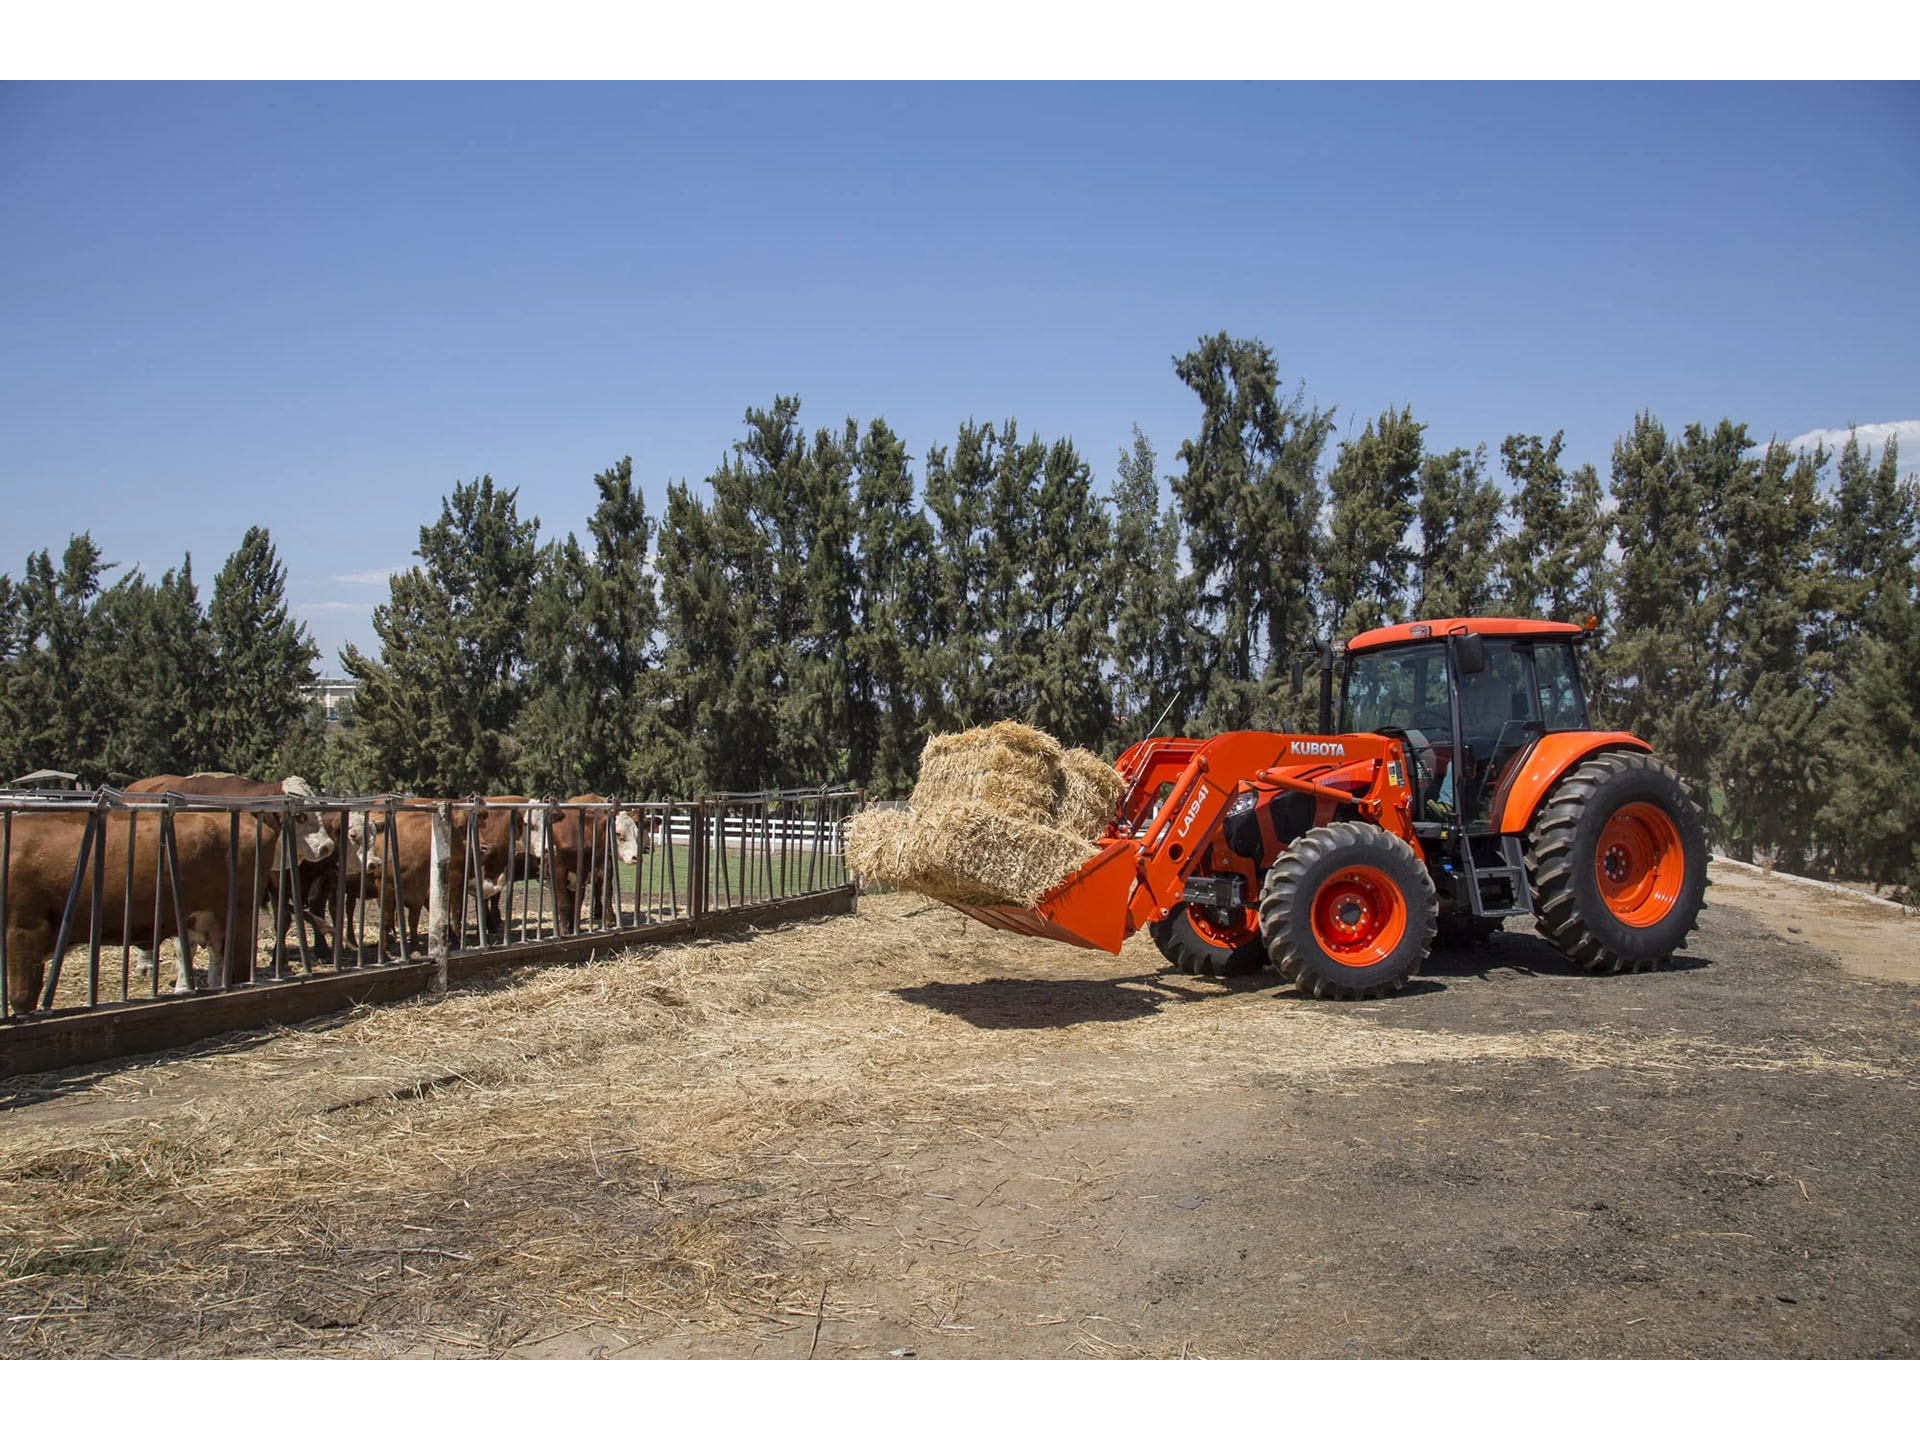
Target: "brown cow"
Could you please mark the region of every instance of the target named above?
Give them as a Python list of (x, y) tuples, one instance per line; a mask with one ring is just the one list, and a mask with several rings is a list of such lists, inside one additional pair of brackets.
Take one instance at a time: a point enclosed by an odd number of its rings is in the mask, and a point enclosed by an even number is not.
[[(640, 855), (651, 848), (651, 826), (641, 822), (637, 808), (627, 807), (614, 811), (613, 837), (609, 842), (605, 809), (587, 809), (586, 805), (605, 806), (608, 802), (605, 796), (590, 793), (572, 796), (562, 805), (550, 807), (553, 822), (548, 833), (556, 899), (556, 927), (559, 935), (570, 935), (577, 929), (582, 901), (587, 894), (594, 895), (593, 917), (598, 919), (614, 856), (623, 864), (636, 864)], [(541, 827), (535, 822), (532, 851), (537, 859), (542, 843)]]
[[(420, 923), (430, 901), (433, 814), (430, 809), (397, 809), (390, 823), (383, 811), (353, 811), (348, 822), (348, 864), (357, 865), (364, 839), (367, 875), (377, 883), (382, 935), (394, 937), (396, 952), (406, 955), (409, 940), (425, 945)], [(466, 843), (465, 805), (453, 806), (448, 880), (450, 904), (458, 904)], [(388, 837), (392, 840), (393, 866), (399, 872), (397, 885), (389, 875)], [(398, 909), (405, 910), (405, 930), (396, 936), (394, 926)], [(349, 902), (358, 898), (355, 888), (349, 884)], [(418, 802), (425, 797), (407, 797)]]
[[(309, 799), (313, 792), (304, 780), (294, 775), (278, 783), (260, 782), (229, 772), (199, 772), (189, 775), (160, 775), (137, 780), (125, 787), (128, 794), (172, 793), (194, 797), (219, 798), (259, 798), (285, 794)], [(310, 890), (318, 889), (323, 877), (330, 878), (337, 864), (338, 818), (296, 810), (294, 817), (294, 853), (299, 879), (299, 894), (293, 903), (304, 905)], [(268, 848), (259, 855), (257, 862), (266, 875), (261, 898), (278, 905), (278, 850)], [(184, 948), (175, 987), (180, 994), (194, 988), (190, 949)], [(255, 952), (249, 949), (229, 977), (230, 984), (250, 980)], [(286, 923), (281, 926), (277, 942), (284, 947), (287, 929), (295, 917), (291, 904)], [(136, 973), (146, 974), (150, 963), (144, 953), (136, 966)], [(243, 815), (241, 830), (251, 829), (252, 819)]]
[[(475, 827), (479, 852), (479, 867), (487, 939), (495, 943), (504, 932), (502, 893), (517, 881), (535, 877), (537, 873), (529, 864), (528, 829), (539, 822), (538, 808), (522, 808), (529, 798), (521, 795), (491, 795), (483, 797), (485, 803), (477, 808), (479, 819)], [(455, 823), (465, 826), (467, 807), (456, 807)]]
[[(136, 945), (152, 951), (167, 937), (180, 941), (183, 971), (190, 975), (191, 944), (199, 942), (215, 956), (226, 950), (230, 821), (226, 814), (181, 811), (173, 819), (181, 904), (188, 914), (187, 933), (182, 937), (170, 884), (161, 885), (158, 865), (161, 816), (153, 810), (109, 812), (104, 819), (100, 943)], [(5, 877), (8, 1001), (17, 1013), (37, 1008), (90, 816), (84, 811), (26, 811), (14, 815)], [(255, 826), (243, 821), (234, 858), (240, 894), (233, 901), (238, 922), (235, 957), (251, 957), (263, 881), (279, 838), (280, 816), (264, 813), (258, 829), (262, 862), (255, 880)], [(92, 916), (94, 860), (89, 855), (71, 913), (68, 943), (85, 942)], [(164, 890), (159, 927), (155, 926), (155, 888)], [(126, 882), (129, 847), (133, 857), (131, 888)], [(238, 959), (239, 975), (250, 973), (248, 960)]]

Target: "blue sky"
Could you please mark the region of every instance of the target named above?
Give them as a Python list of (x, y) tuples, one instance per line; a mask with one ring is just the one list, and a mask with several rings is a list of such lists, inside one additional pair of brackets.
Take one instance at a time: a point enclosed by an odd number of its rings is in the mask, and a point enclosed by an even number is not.
[(1170, 467), (1197, 414), (1169, 359), (1215, 329), (1265, 339), (1288, 377), (1355, 426), (1390, 403), (1410, 403), (1440, 448), (1565, 428), (1572, 459), (1599, 463), (1639, 408), (1677, 425), (1727, 415), (1783, 439), (1849, 423), (1915, 422), (1907, 458), (1920, 461), (1920, 307), (1913, 260), (1920, 223), (1920, 85), (353, 85), (0, 85), (0, 475), (7, 515), (0, 571), (87, 528), (111, 558), (158, 573), (190, 549), (204, 589), (248, 524), (268, 524), (290, 569), (290, 597), (326, 651), (371, 637), (366, 615), (453, 483), (491, 472), (551, 534), (582, 527), (595, 471), (631, 452), (655, 513), (667, 480), (705, 477), (739, 433), (742, 410), (796, 392), (811, 424), (884, 416), (920, 455), (971, 416), (1074, 437), (1104, 480), (1137, 421)]

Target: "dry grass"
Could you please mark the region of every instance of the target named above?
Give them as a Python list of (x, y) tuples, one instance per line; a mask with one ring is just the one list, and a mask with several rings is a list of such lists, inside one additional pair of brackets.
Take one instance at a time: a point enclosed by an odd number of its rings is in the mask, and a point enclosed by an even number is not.
[(1065, 750), (1062, 757), (1064, 780), (1055, 822), (1060, 828), (1090, 840), (1100, 835), (1112, 821), (1116, 805), (1125, 789), (1125, 782), (1116, 768), (1091, 752), (1078, 748)]
[(1056, 740), (1033, 728), (1011, 721), (930, 738), (923, 750), (917, 782), (909, 803), (919, 813), (953, 805), (972, 804), (1014, 819), (1042, 825), (1052, 824), (1063, 788), (1062, 749)]
[(960, 904), (1031, 904), (1096, 853), (1090, 839), (1105, 829), (1124, 784), (1116, 770), (1087, 751), (1063, 749), (1051, 736), (1011, 721), (930, 739), (908, 811), (869, 812), (854, 818), (848, 837), (849, 868), (872, 882)]
[(976, 804), (954, 804), (923, 811), (869, 811), (853, 817), (848, 836), (849, 865), (857, 874), (895, 889), (911, 890), (938, 900), (972, 904), (1031, 904), (1094, 854), (1095, 846), (1063, 830), (1003, 815)]
[[(515, 972), (491, 986), (354, 1014), (349, 1020), (60, 1082), (69, 1097), (44, 1103), (29, 1081), (0, 1088), (0, 1258), (0, 1354), (501, 1353), (569, 1333), (600, 1335), (611, 1349), (677, 1335), (742, 1331), (791, 1339), (821, 1314), (850, 1319), (844, 1236), (884, 1236), (867, 1267), (905, 1295), (906, 1324), (950, 1327), (983, 1260), (978, 1238), (904, 1235), (896, 1253), (888, 1224), (964, 1146), (987, 1154), (1168, 1095), (1314, 1076), (1351, 1084), (1392, 1066), (1447, 1060), (1665, 1070), (1710, 1067), (1879, 1073), (1850, 1057), (1581, 1031), (1469, 1034), (1387, 1026), (1380, 1012), (1158, 974), (1158, 957), (1138, 937), (1117, 960), (994, 933), (908, 895), (868, 899), (860, 915), (628, 955), (594, 965)], [(995, 1254), (992, 1273), (1046, 1279), (1057, 1255)], [(1095, 1319), (1072, 1318), (1085, 1354), (1121, 1343)], [(1020, 1183), (1092, 1187), (1097, 1160)]]

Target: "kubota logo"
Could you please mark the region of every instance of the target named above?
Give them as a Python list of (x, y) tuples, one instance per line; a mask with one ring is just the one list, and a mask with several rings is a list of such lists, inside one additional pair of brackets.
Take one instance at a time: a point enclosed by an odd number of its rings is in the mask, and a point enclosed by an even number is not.
[(1208, 794), (1207, 788), (1203, 782), (1199, 787), (1194, 799), (1189, 806), (1183, 818), (1179, 831), (1181, 838), (1185, 837)]
[(1295, 755), (1312, 756), (1334, 756), (1344, 758), (1345, 752), (1343, 743), (1335, 742), (1293, 740), (1290, 745), (1291, 753)]

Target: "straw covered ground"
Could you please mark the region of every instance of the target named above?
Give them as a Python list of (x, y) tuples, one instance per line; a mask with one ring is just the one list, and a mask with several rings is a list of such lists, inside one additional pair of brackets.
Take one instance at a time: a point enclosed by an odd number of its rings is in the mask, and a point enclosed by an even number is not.
[[(162, 1058), (0, 1086), (0, 1355), (718, 1355), (1913, 1355), (1920, 1298), (1914, 989), (1849, 978), (1816, 951), (1735, 908), (1716, 905), (1681, 969), (1609, 980), (1573, 973), (1523, 927), (1483, 951), (1434, 957), (1423, 980), (1395, 1001), (1345, 1007), (1298, 1000), (1269, 975), (1221, 983), (1170, 976), (1140, 938), (1117, 959), (990, 932), (916, 896), (868, 897), (857, 915), (504, 977), (487, 986)], [(1913, 943), (1899, 916), (1881, 920), (1888, 945)]]

